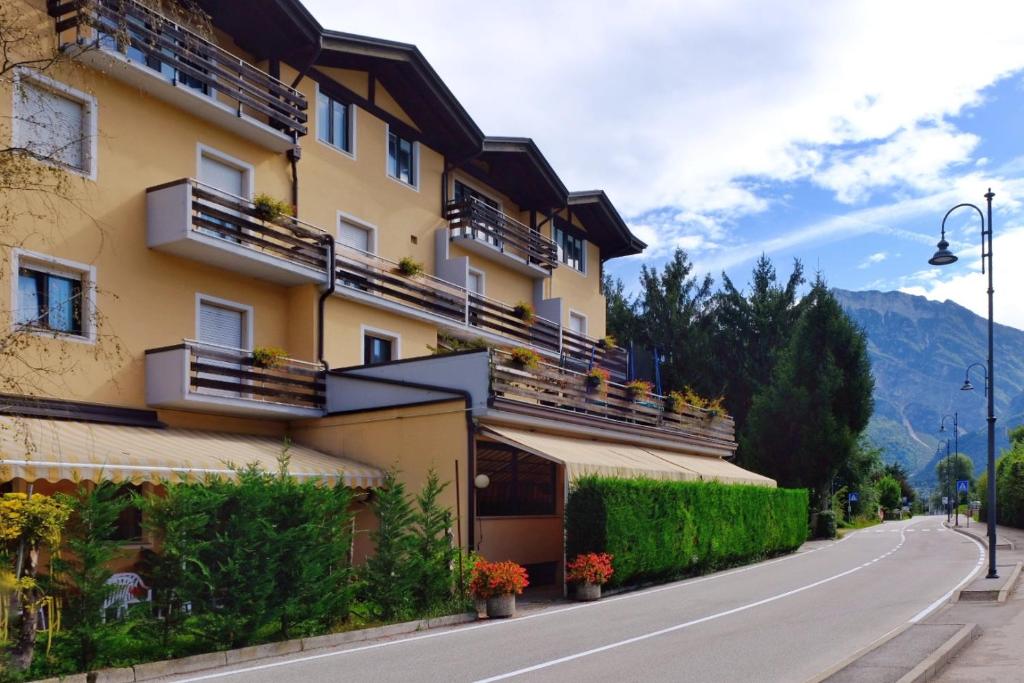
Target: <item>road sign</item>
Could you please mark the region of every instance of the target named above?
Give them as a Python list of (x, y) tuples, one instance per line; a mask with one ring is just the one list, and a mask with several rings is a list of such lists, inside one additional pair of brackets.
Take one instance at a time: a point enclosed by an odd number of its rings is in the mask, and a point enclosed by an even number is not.
[(859, 494), (856, 492), (850, 492), (848, 495), (848, 501), (851, 502), (858, 502), (859, 500)]
[(967, 493), (969, 490), (969, 480), (957, 480), (957, 493)]

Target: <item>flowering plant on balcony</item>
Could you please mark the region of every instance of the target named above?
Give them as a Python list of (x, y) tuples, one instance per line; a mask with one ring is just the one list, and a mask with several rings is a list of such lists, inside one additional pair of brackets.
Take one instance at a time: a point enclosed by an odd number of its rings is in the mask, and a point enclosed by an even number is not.
[(513, 561), (490, 562), (481, 557), (474, 566), (471, 575), (470, 590), (474, 597), (485, 599), (508, 594), (521, 594), (529, 584), (527, 570)]
[(509, 351), (511, 362), (514, 366), (521, 369), (536, 369), (539, 365), (541, 359), (538, 353), (530, 349), (523, 347), (516, 347)]
[(671, 391), (664, 398), (664, 410), (667, 412), (678, 414), (682, 412), (686, 402), (684, 397), (679, 391)]
[(606, 584), (614, 572), (612, 565), (613, 556), (607, 553), (586, 553), (579, 555), (572, 561), (567, 564), (567, 570), (566, 581), (571, 582), (588, 583), (598, 585)]
[(261, 193), (255, 196), (253, 200), (255, 215), (263, 221), (275, 222), (284, 217), (290, 217), (294, 215), (294, 207), (286, 201), (276, 199), (266, 194)]
[(597, 340), (597, 346), (604, 350), (612, 350), (617, 347), (617, 343), (615, 337), (611, 335), (607, 335)]
[(610, 374), (606, 369), (595, 367), (589, 370), (585, 375), (585, 384), (588, 390), (605, 391), (610, 378)]
[(411, 257), (407, 256), (401, 259), (398, 263), (398, 271), (399, 273), (408, 277), (413, 277), (421, 274), (424, 270), (424, 266), (420, 263)]
[(532, 305), (525, 301), (520, 301), (513, 307), (513, 314), (518, 318), (528, 325), (532, 324), (535, 318), (535, 311)]
[(273, 369), (280, 366), (283, 361), (288, 357), (287, 351), (279, 347), (255, 347), (252, 352), (253, 366), (266, 369)]
[(632, 380), (625, 385), (626, 393), (633, 401), (643, 401), (650, 395), (653, 389), (651, 382), (640, 380)]
[(725, 413), (723, 404), (724, 397), (720, 396), (716, 398), (712, 399), (705, 398), (694, 391), (691, 387), (687, 386), (684, 390), (683, 394), (685, 402), (703, 411), (708, 417), (712, 418)]

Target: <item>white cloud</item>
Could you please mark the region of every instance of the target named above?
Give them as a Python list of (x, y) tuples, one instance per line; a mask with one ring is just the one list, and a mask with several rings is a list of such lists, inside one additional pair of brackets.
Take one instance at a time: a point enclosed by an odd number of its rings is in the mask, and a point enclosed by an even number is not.
[(890, 257), (888, 252), (883, 251), (881, 252), (877, 252), (870, 255), (858, 265), (858, 269), (866, 269), (874, 265), (880, 264)]

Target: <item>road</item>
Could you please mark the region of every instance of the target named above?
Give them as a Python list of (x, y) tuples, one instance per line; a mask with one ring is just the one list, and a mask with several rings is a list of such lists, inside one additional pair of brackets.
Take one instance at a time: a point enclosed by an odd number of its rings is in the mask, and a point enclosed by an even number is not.
[(587, 603), (536, 610), (507, 621), (491, 621), (366, 644), (310, 652), (168, 679), (178, 681), (256, 682), (399, 681), (805, 681), (910, 620), (921, 619), (980, 565), (979, 545), (941, 526), (941, 517), (926, 517), (860, 530), (837, 542), (809, 542), (796, 554), (750, 566)]

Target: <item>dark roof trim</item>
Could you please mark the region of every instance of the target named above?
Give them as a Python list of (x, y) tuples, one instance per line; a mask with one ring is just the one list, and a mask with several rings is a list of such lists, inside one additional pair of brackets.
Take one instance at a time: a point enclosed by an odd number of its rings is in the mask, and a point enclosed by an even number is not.
[(158, 420), (156, 411), (136, 409), (90, 403), (16, 395), (0, 394), (0, 414), (28, 418), (39, 418), (69, 421), (156, 428), (163, 428), (167, 426)]
[(600, 221), (600, 226), (586, 226), (591, 239), (602, 247), (602, 260), (641, 253), (648, 245), (635, 236), (603, 190), (571, 191), (568, 197), (568, 207), (580, 216), (579, 208), (584, 208)]
[(513, 153), (526, 155), (539, 175), (549, 187), (553, 193), (562, 198), (567, 198), (569, 193), (566, 187), (551, 165), (531, 138), (521, 137), (488, 136), (483, 139), (482, 153)]
[[(468, 349), (470, 350), (457, 351), (441, 354), (413, 357), (388, 361), (371, 365), (357, 365), (331, 369), (327, 374), (338, 375), (346, 375), (365, 379), (370, 378), (376, 380), (394, 383), (398, 380), (386, 380), (377, 377), (352, 373), (351, 371), (362, 370), (398, 365), (438, 358), (444, 358), (465, 355), (484, 353), (488, 353), (488, 349)], [(438, 386), (406, 383), (406, 385), (420, 388), (458, 393), (462, 393), (461, 390)]]
[[(451, 397), (401, 403), (380, 406), (367, 408), (337, 411), (326, 413), (323, 417), (333, 417), (378, 412), (388, 410), (396, 410), (456, 402), (461, 402), (465, 404), (465, 397), (453, 393)], [(314, 419), (323, 419), (321, 418), (311, 418)]]

